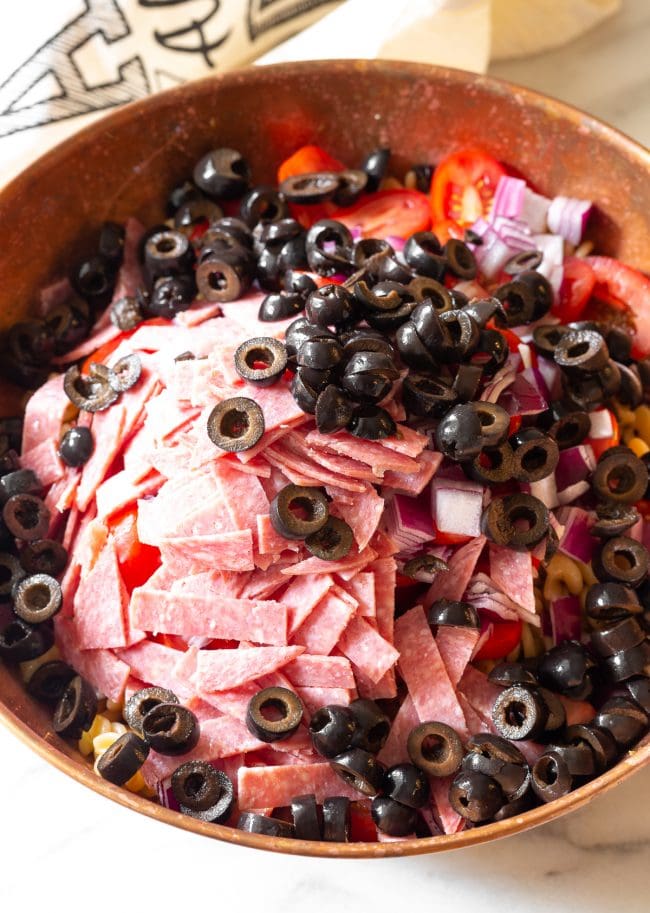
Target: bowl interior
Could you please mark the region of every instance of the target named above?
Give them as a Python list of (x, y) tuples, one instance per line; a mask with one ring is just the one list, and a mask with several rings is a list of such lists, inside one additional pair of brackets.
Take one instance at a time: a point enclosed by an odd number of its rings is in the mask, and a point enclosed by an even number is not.
[[(396, 174), (419, 162), (436, 162), (442, 155), (462, 146), (479, 146), (525, 175), (540, 192), (593, 199), (598, 208), (589, 232), (598, 249), (650, 272), (650, 154), (611, 128), (552, 99), (495, 80), (453, 70), (397, 62), (327, 61), (249, 69), (189, 84), (126, 107), (90, 126), (41, 158), (0, 193), (0, 223), (3, 227), (3, 255), (0, 259), (0, 331), (37, 310), (39, 290), (94, 250), (99, 226), (108, 218), (120, 221), (134, 214), (147, 224), (160, 220), (168, 189), (189, 175), (197, 157), (215, 146), (235, 146), (249, 159), (255, 182), (273, 181), (278, 163), (303, 143), (315, 142), (354, 167), (370, 149), (390, 146)], [(380, 844), (327, 845), (258, 837), (184, 817), (115, 787), (97, 777), (74, 749), (51, 733), (49, 714), (28, 697), (19, 681), (5, 667), (0, 667), (0, 717), (41, 755), (78, 780), (125, 805), (178, 826), (221, 839), (282, 851), (334, 856), (383, 856), (431, 852), (493, 839), (547, 821), (612, 786), (650, 758), (650, 743), (638, 748), (611, 771), (555, 803), (510, 820), (445, 837)], [(4, 385), (0, 390), (0, 415), (17, 414), (25, 392)]]

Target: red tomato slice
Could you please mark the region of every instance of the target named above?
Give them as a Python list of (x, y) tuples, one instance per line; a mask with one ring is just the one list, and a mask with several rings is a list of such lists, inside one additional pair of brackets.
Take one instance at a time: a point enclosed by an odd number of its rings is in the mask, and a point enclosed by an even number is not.
[(512, 621), (496, 620), (481, 613), (481, 634), (492, 624), (492, 632), (473, 659), (479, 660), (486, 659), (501, 659), (511, 652), (521, 639), (522, 623), (519, 619)]
[(464, 229), (456, 222), (452, 218), (434, 222), (431, 229), (443, 246), (451, 237), (458, 240), (464, 240)]
[(563, 277), (559, 292), (558, 301), (552, 306), (552, 313), (559, 317), (563, 323), (579, 320), (593, 292), (596, 279), (593, 269), (584, 258), (566, 257), (563, 266)]
[(335, 218), (351, 229), (358, 229), (364, 237), (385, 238), (389, 236), (407, 238), (415, 232), (428, 229), (430, 225), (430, 215), (427, 197), (418, 191), (402, 189), (379, 191), (367, 195), (351, 207), (337, 210)]
[(619, 308), (628, 310), (634, 322), (635, 330), (633, 341), (632, 353), (635, 358), (640, 358), (650, 354), (650, 279), (641, 272), (612, 258), (600, 256), (591, 256), (586, 259), (594, 274), (596, 284), (592, 292), (595, 297), (608, 302)]
[[(121, 332), (118, 336), (101, 346), (85, 359), (82, 364), (81, 369), (81, 374), (89, 374), (90, 363), (99, 363), (104, 364), (109, 357), (119, 346), (123, 341), (129, 338), (137, 331), (138, 327), (132, 330)], [(159, 325), (167, 325), (171, 322), (165, 318), (155, 317), (142, 322), (139, 326), (146, 325), (154, 326)]]
[(454, 221), (462, 228), (470, 226), (479, 218), (486, 216), (489, 212), (499, 179), (506, 174), (505, 168), (496, 160), (480, 149), (465, 149), (452, 154), (441, 161), (435, 169), (430, 195), (430, 203), (434, 224), (448, 219)]
[(452, 545), (463, 544), (469, 541), (473, 537), (441, 531), (434, 529), (434, 536), (433, 540), (436, 545)]
[(120, 568), (125, 585), (130, 592), (137, 586), (143, 585), (161, 564), (159, 549), (140, 542), (137, 533), (137, 508), (133, 506), (112, 517), (108, 522), (109, 530), (114, 538)]
[(609, 409), (613, 430), (612, 436), (605, 438), (588, 438), (586, 442), (591, 446), (596, 460), (606, 451), (620, 443), (620, 428), (615, 414)]
[(350, 808), (350, 840), (354, 842), (377, 842), (377, 829), (372, 819), (370, 809), (356, 802), (352, 802)]
[(277, 176), (279, 184), (288, 177), (303, 174), (326, 171), (338, 171), (345, 170), (345, 165), (331, 156), (327, 152), (317, 145), (306, 145), (301, 147), (279, 166)]

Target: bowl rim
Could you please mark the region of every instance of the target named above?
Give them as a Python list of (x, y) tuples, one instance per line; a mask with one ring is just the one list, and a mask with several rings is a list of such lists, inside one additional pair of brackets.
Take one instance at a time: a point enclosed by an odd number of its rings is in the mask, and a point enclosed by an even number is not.
[[(298, 840), (247, 833), (228, 826), (206, 823), (166, 808), (148, 799), (111, 784), (95, 774), (91, 766), (82, 767), (56, 745), (58, 738), (52, 732), (41, 737), (4, 703), (0, 700), (0, 720), (13, 734), (42, 758), (78, 782), (125, 807), (175, 827), (233, 844), (287, 854), (329, 858), (379, 858), (421, 855), (485, 843), (497, 838), (509, 836), (551, 821), (572, 810), (583, 806), (593, 798), (621, 783), (650, 761), (650, 735), (625, 755), (614, 767), (558, 800), (505, 820), (468, 829), (459, 833), (387, 842), (334, 843)], [(76, 145), (100, 137), (105, 130), (137, 118), (140, 112), (167, 106), (171, 100), (180, 103), (219, 85), (256, 82), (258, 77), (265, 81), (264, 72), (290, 74), (299, 85), (302, 75), (355, 70), (360, 73), (403, 74), (414, 79), (432, 77), (463, 87), (478, 86), (497, 96), (517, 94), (523, 105), (549, 111), (583, 130), (599, 135), (626, 157), (636, 162), (650, 174), (650, 151), (621, 131), (585, 112), (553, 97), (499, 78), (452, 68), (403, 61), (346, 59), (341, 61), (325, 59), (245, 67), (191, 81), (125, 105), (101, 117), (44, 153), (0, 189), (0, 198), (26, 190), (31, 182), (66, 157)]]

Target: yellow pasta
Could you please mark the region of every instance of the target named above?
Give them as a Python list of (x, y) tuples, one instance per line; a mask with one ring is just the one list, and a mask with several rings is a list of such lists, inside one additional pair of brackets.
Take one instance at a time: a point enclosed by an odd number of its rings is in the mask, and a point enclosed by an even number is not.
[(552, 601), (568, 594), (579, 595), (584, 585), (583, 573), (577, 563), (567, 556), (561, 553), (556, 553), (549, 562), (547, 566), (543, 592), (544, 599), (548, 602)]
[(646, 453), (650, 452), (650, 448), (639, 436), (631, 436), (626, 441), (624, 437), (624, 441), (627, 445), (637, 457), (643, 457)]
[(104, 733), (110, 733), (112, 728), (112, 722), (102, 714), (98, 713), (94, 718), (90, 728), (82, 733), (82, 735), (78, 743), (78, 747), (80, 751), (84, 756), (88, 756), (93, 753), (93, 742), (96, 737)]
[(544, 644), (539, 629), (525, 622), (522, 627), (521, 647), (524, 657), (528, 658), (535, 657), (544, 651)]
[(23, 662), (19, 665), (21, 676), (24, 682), (28, 682), (39, 667), (49, 662), (60, 659), (60, 653), (56, 645), (53, 645), (48, 651), (35, 659)]

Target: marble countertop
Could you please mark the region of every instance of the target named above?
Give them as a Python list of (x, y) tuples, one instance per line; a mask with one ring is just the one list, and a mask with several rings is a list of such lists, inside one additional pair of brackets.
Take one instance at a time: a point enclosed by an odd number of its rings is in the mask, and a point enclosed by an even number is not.
[[(554, 823), (497, 843), (442, 855), (395, 860), (337, 862), (284, 857), (222, 845), (162, 825), (132, 813), (84, 789), (54, 769), (0, 728), (0, 814), (4, 849), (0, 874), (0, 909), (42, 909), (137, 910), (145, 905), (155, 910), (187, 911), (207, 902), (211, 909), (241, 912), (257, 906), (268, 913), (363, 909), (382, 912), (407, 902), (412, 909), (463, 910), (478, 908), (484, 913), (524, 910), (528, 913), (577, 911), (641, 913), (648, 910), (650, 851), (650, 767), (587, 807)], [(564, 99), (610, 122), (650, 146), (650, 4), (647, 0), (625, 0), (621, 14), (568, 47), (526, 60), (500, 63), (490, 70), (496, 75)]]

